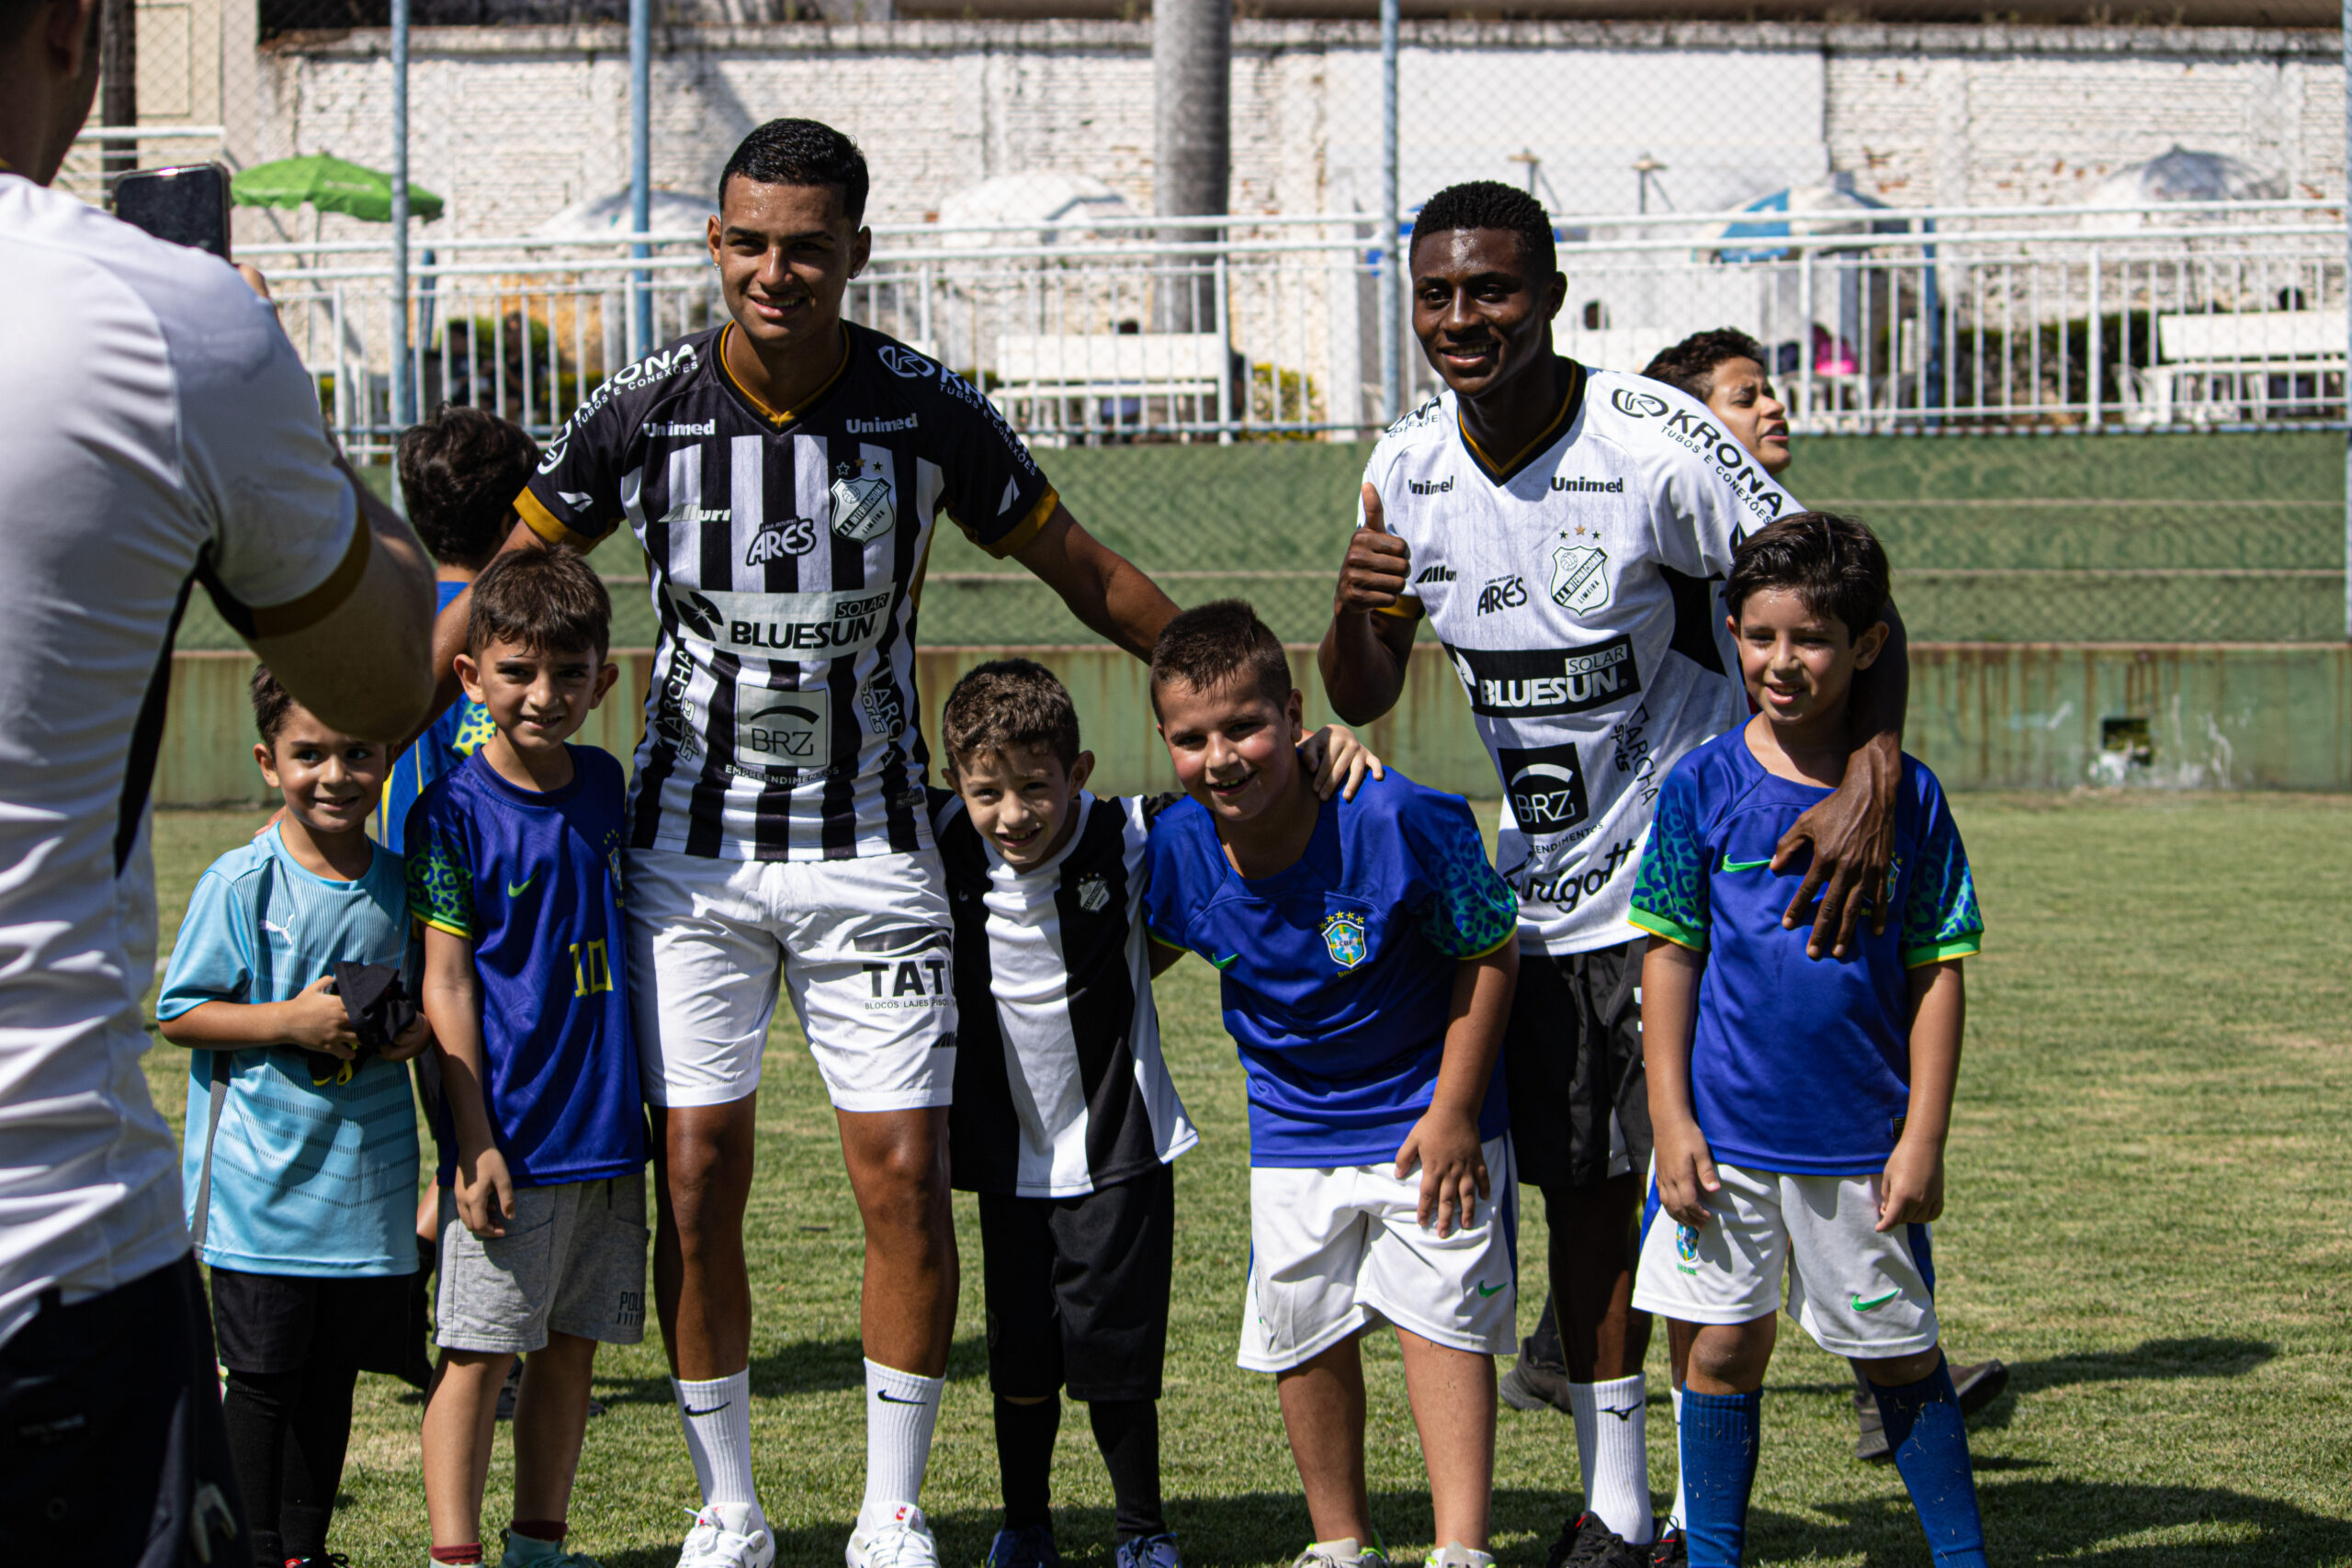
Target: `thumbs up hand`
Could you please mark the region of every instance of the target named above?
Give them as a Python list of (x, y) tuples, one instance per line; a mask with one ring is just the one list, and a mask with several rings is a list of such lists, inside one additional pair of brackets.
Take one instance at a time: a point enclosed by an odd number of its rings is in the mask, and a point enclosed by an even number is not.
[(1335, 599), (1335, 614), (1362, 614), (1395, 606), (1407, 590), (1410, 567), (1410, 549), (1406, 541), (1387, 532), (1379, 494), (1372, 483), (1361, 487), (1365, 523), (1351, 536), (1343, 564)]

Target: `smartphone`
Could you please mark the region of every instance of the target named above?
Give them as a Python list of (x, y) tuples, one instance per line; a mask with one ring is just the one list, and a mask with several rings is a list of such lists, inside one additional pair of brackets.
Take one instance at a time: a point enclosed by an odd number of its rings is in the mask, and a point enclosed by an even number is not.
[(232, 203), (229, 171), (217, 162), (135, 171), (122, 176), (116, 185), (114, 209), (116, 217), (161, 239), (209, 252), (224, 259), (231, 259), (230, 218)]

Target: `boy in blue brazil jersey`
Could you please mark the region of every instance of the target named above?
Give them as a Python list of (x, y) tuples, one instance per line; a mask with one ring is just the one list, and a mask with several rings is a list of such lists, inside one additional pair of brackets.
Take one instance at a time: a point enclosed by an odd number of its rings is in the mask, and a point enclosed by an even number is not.
[(638, 1343), (644, 1318), (646, 1138), (621, 948), (618, 855), (625, 830), (621, 766), (605, 751), (566, 744), (616, 678), (605, 658), (610, 609), (604, 586), (575, 553), (557, 551), (502, 555), (474, 583), (460, 679), (496, 728), (480, 751), (427, 788), (407, 822), (409, 907), (425, 927), (423, 1001), (437, 1037), (443, 1091), (437, 1115), (441, 1231), (436, 1328), (443, 1353), (423, 1426), (425, 1491), (436, 1562), (481, 1562), (481, 1510), (500, 1387), (516, 1353), (527, 1354), (515, 1415), (515, 1493), (503, 1563), (585, 1563), (562, 1547), (597, 1343)]
[(1859, 929), (1847, 957), (1810, 962), (1804, 931), (1782, 929), (1793, 865), (1776, 876), (1770, 862), (1787, 826), (1837, 785), (1849, 759), (1848, 701), (1854, 673), (1875, 659), (1885, 638), (1886, 557), (1867, 527), (1826, 513), (1798, 513), (1739, 544), (1724, 593), (1755, 716), (1685, 757), (1667, 777), (1632, 897), (1632, 922), (1652, 934), (1643, 970), (1643, 1024), (1656, 1154), (1634, 1305), (1695, 1328), (1680, 1409), (1689, 1563), (1704, 1568), (1740, 1563), (1757, 1455), (1760, 1393), (1787, 1273), (1787, 1309), (1826, 1351), (1861, 1362), (1939, 1566), (1966, 1568), (1986, 1562), (1962, 1413), (1939, 1343), (1928, 1225), (1942, 1211), (1943, 1154), (1959, 1066), (1964, 1010), (1961, 959), (1978, 951), (1983, 927), (1961, 838), (1937, 781), (1917, 760), (1904, 756), (1883, 934)]
[(1513, 1348), (1516, 1181), (1503, 1086), (1495, 1069), (1517, 964), (1515, 897), (1490, 868), (1465, 804), (1389, 773), (1349, 799), (1318, 800), (1297, 761), (1301, 705), (1281, 643), (1244, 603), (1225, 600), (1171, 620), (1154, 651), (1150, 687), (1161, 734), (1188, 799), (1159, 816), (1151, 837), (1146, 923), (1164, 948), (1196, 952), (1221, 972), (1225, 1018), (1248, 1074), (1251, 1145), (1251, 1257), (1239, 1364), (1273, 1374), (1317, 1539), (1296, 1560), (1302, 1568), (1386, 1568), (1364, 1491), (1361, 1334), (1384, 1319), (1396, 1326), (1437, 1526), (1430, 1564), (1485, 1564), (1487, 1552), (1496, 1405), (1493, 1356)]
[(366, 832), (387, 762), (385, 747), (333, 730), (288, 695), (265, 668), (252, 680), (259, 767), (285, 804), (277, 822), (209, 867), (191, 896), (156, 1004), (159, 1032), (190, 1052), (183, 1183), (187, 1218), (210, 1280), (217, 1355), (229, 1372), (222, 1407), (257, 1565), (326, 1562), (328, 1527), (347, 1445), (356, 1373), (404, 1323), (409, 1278), (417, 1268), (413, 1222), (418, 1146), (405, 1061), (429, 1043), (422, 1019), (400, 1033), (389, 1049), (364, 1053), (333, 977), (336, 964), (399, 964), (407, 930), (400, 863)]

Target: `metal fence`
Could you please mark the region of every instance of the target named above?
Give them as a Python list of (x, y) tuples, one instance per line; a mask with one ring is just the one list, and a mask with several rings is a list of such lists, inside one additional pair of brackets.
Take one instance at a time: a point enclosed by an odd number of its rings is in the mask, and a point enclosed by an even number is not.
[[(2107, 215), (2098, 229), (2012, 209), (1894, 209), (1860, 223), (1793, 221), (1765, 236), (1739, 215), (1570, 217), (1558, 224), (1569, 293), (1555, 331), (1562, 352), (1599, 367), (1633, 371), (1690, 332), (1737, 326), (1764, 344), (1797, 433), (1926, 433), (1991, 429), (2236, 429), (2334, 425), (2345, 422), (2346, 288), (2340, 209), (2316, 201), (2211, 204)], [(1017, 429), (1041, 445), (1363, 437), (1379, 424), (1380, 254), (1362, 220), (1309, 214), (1175, 244), (1118, 220), (1056, 233), (889, 229), (851, 293), (848, 312), (951, 366), (989, 393)], [(424, 250), (412, 271), (407, 334), (422, 408), (455, 400), (492, 409), (545, 437), (630, 355), (630, 297), (642, 296), (654, 344), (723, 319), (715, 273), (697, 236), (671, 233), (636, 260), (621, 246), (479, 238)], [(319, 383), (331, 426), (354, 455), (381, 456), (392, 436), (390, 277), (380, 247), (346, 243), (250, 246), (243, 254), (271, 272), (284, 322)], [(1400, 320), (1400, 350), (1424, 392), (1434, 383)]]

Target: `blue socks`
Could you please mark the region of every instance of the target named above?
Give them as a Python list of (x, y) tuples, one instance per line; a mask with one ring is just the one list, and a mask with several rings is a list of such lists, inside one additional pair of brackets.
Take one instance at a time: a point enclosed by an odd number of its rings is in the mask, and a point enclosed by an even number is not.
[(1939, 1361), (1934, 1373), (1914, 1383), (1899, 1387), (1871, 1385), (1895, 1464), (1915, 1504), (1938, 1568), (1986, 1568), (1987, 1562), (1964, 1424), (1947, 1362)]
[(1679, 1450), (1685, 1499), (1685, 1537), (1690, 1568), (1738, 1568), (1743, 1560), (1746, 1518), (1758, 1461), (1761, 1393), (1720, 1396), (1684, 1390), (1681, 1404)]

